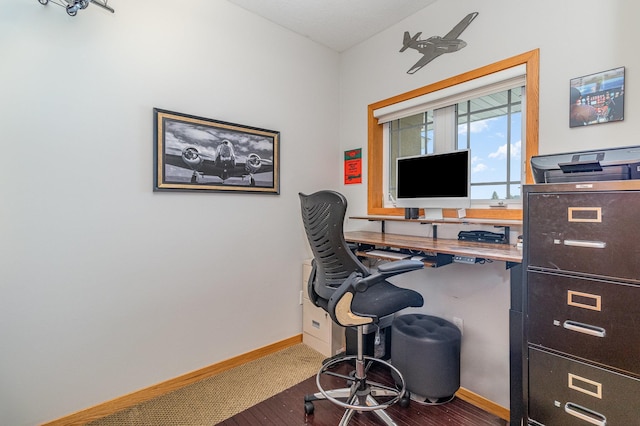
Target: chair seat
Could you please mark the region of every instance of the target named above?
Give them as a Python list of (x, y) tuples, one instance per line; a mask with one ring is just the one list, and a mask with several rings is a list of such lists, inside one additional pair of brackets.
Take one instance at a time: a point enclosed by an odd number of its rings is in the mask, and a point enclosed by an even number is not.
[(373, 315), (379, 318), (389, 315), (409, 307), (418, 307), (422, 306), (424, 302), (421, 294), (415, 291), (408, 289), (400, 288), (388, 282), (382, 282), (368, 288), (366, 292), (355, 294), (352, 304), (352, 308), (354, 313), (366, 315)]

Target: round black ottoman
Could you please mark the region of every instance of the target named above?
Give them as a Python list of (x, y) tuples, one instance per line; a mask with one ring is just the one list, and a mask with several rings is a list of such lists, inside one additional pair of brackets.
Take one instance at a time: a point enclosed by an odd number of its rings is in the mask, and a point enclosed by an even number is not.
[(411, 394), (413, 400), (429, 403), (442, 403), (450, 401), (460, 386), (460, 366), (461, 332), (455, 325), (448, 321), (438, 317), (421, 314), (406, 314), (395, 318), (391, 327), (391, 362), (401, 373), (405, 379), (407, 389)]

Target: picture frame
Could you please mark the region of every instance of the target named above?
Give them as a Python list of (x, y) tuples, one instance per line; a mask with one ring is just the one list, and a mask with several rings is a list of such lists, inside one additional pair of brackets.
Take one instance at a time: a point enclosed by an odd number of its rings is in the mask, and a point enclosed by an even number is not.
[(279, 194), (279, 181), (280, 163), (279, 156), (280, 132), (160, 109), (154, 107), (154, 191), (165, 191), (238, 192), (246, 193)]
[(624, 66), (580, 77), (570, 79), (569, 123), (570, 127), (579, 127), (610, 122), (620, 121), (624, 120), (624, 102), (625, 70)]

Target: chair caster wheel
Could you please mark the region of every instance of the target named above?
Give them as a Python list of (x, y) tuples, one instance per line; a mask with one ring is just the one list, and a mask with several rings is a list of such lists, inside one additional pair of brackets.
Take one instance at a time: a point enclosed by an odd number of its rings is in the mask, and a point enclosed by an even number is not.
[(405, 408), (409, 407), (410, 403), (410, 394), (409, 392), (405, 392), (405, 393), (398, 403), (399, 403), (400, 407)]
[(309, 415), (313, 414), (314, 412), (314, 405), (312, 402), (308, 401), (304, 403), (304, 409), (306, 414)]

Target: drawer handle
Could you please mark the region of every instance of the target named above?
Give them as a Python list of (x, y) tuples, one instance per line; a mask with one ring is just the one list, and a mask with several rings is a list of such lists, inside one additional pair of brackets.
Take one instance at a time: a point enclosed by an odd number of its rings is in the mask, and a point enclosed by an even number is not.
[(564, 240), (563, 243), (566, 246), (582, 247), (591, 248), (595, 248), (602, 249), (606, 248), (606, 242), (598, 241), (575, 240)]
[(578, 405), (567, 401), (564, 408), (565, 412), (577, 418), (585, 421), (591, 424), (599, 426), (606, 426), (606, 417), (601, 414)]
[(312, 320), (312, 324), (311, 325), (315, 328), (319, 329), (320, 327), (320, 323), (318, 321)]
[(592, 336), (604, 338), (606, 334), (606, 330), (603, 328), (568, 320), (563, 323), (563, 327), (568, 330), (579, 332), (585, 334)]

